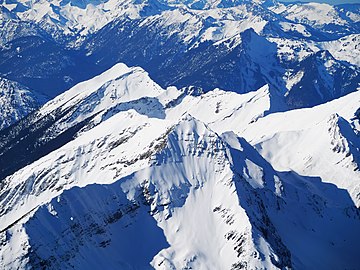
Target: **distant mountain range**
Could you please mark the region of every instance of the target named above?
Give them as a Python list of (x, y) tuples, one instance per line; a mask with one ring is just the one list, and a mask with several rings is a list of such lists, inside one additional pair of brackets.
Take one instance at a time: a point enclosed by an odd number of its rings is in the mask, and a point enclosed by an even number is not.
[(174, 85), (181, 87), (192, 85), (207, 91), (217, 88), (243, 93), (256, 90), (266, 83), (283, 95), (290, 108), (299, 108), (317, 105), (357, 90), (359, 82), (359, 17), (359, 5), (345, 5), (333, 6), (315, 3), (301, 4), (282, 4), (275, 1), (152, 1), (13, 1), (3, 1), (0, 19), (1, 29), (0, 74), (5, 78), (19, 82), (34, 91), (52, 98), (79, 82), (97, 75), (119, 62), (145, 68), (153, 79), (164, 87)]

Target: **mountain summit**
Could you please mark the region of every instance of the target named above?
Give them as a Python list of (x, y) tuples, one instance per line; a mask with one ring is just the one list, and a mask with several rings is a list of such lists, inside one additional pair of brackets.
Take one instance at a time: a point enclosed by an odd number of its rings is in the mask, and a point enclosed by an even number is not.
[[(197, 92), (192, 88), (177, 89), (173, 87), (163, 89), (151, 80), (143, 69), (119, 64), (97, 77), (79, 84), (46, 104), (30, 116), (0, 133), (2, 165), (18, 156), (16, 162), (3, 167), (0, 196), (1, 212), (1, 267), (6, 269), (27, 268), (83, 269), (108, 267), (171, 269), (195, 268), (204, 269), (273, 269), (325, 267), (352, 268), (358, 264), (356, 253), (359, 234), (359, 169), (360, 145), (355, 124), (360, 100), (358, 92), (310, 109), (286, 111), (286, 105), (280, 106), (281, 97), (265, 86), (254, 92), (238, 94), (217, 89), (206, 93)], [(21, 158), (18, 153), (26, 144), (27, 150)], [(344, 229), (345, 234), (338, 234), (339, 227)]]

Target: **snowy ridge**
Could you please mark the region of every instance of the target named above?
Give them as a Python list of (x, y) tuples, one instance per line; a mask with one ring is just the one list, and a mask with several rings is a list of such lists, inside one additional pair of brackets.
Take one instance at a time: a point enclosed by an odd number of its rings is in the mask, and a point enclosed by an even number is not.
[[(0, 36), (2, 47), (0, 51), (0, 75), (53, 97), (81, 81), (86, 80), (120, 62), (143, 67), (158, 84), (165, 88), (172, 85), (182, 88), (192, 84), (207, 91), (217, 88), (243, 93), (255, 90), (266, 84), (283, 94), (290, 93), (286, 99), (289, 108), (309, 107), (323, 103), (357, 90), (359, 82), (359, 66), (352, 54), (358, 51), (358, 24), (354, 16), (358, 13), (356, 6), (332, 6), (313, 3), (284, 5), (273, 1), (121, 1), (114, 0), (103, 1), (5, 1), (3, 5)], [(319, 60), (319, 54), (326, 49), (334, 58), (330, 66)], [(320, 22), (316, 22), (319, 13)], [(321, 22), (321, 13), (325, 19)], [(289, 15), (284, 10), (287, 6)]]
[[(0, 266), (9, 269), (46, 266), (52, 268), (78, 269), (101, 268), (104, 264), (125, 269), (147, 268), (164, 269), (194, 268), (199, 269), (271, 269), (324, 267), (353, 268), (358, 264), (356, 252), (358, 246), (360, 191), (358, 130), (354, 129), (360, 104), (359, 91), (314, 108), (287, 111), (281, 95), (267, 86), (243, 95), (216, 89), (204, 94), (191, 87), (178, 90), (174, 87), (163, 89), (151, 80), (144, 70), (119, 64), (102, 74), (78, 85), (46, 104), (34, 114), (16, 125), (10, 133), (1, 133), (2, 139), (0, 157), (6, 159), (20, 142), (25, 141), (29, 149), (28, 162), (32, 154), (30, 147), (33, 143), (36, 149), (49, 148), (51, 141), (70, 131), (74, 132), (50, 151), (42, 154), (27, 166), (23, 165), (0, 182), (0, 210), (1, 224)], [(31, 138), (23, 137), (22, 131), (36, 122)], [(42, 135), (42, 120), (51, 128)], [(293, 240), (300, 236), (308, 242)], [(326, 264), (318, 265), (318, 257)], [(341, 228), (345, 229), (343, 234), (336, 233)]]
[[(135, 20), (116, 20), (105, 26), (89, 39), (85, 47), (88, 56), (101, 66), (108, 67), (119, 61), (141, 66), (148, 70), (151, 77), (163, 87), (174, 85), (180, 88), (190, 85), (198, 86), (209, 92), (216, 87), (241, 93), (255, 90), (266, 84), (282, 93), (292, 92), (287, 101), (290, 108), (309, 107), (326, 102), (356, 90), (359, 82), (359, 67), (347, 55), (351, 48), (355, 48), (359, 45), (357, 39), (351, 39), (351, 44), (345, 46), (347, 37), (355, 34), (345, 36), (340, 33), (341, 39), (333, 40), (339, 36), (331, 37), (326, 33), (322, 33), (312, 27), (287, 20), (260, 5), (247, 2), (234, 7), (206, 9), (191, 9), (183, 6)], [(324, 58), (333, 58), (331, 62)], [(108, 43), (113, 44), (109, 49)], [(174, 43), (179, 44), (174, 48)], [(326, 57), (321, 57), (324, 52)]]
[[(269, 257), (273, 251), (262, 234), (256, 227), (250, 230), (251, 226), (243, 209), (239, 207), (234, 209), (234, 205), (238, 204), (238, 199), (232, 183), (234, 175), (226, 155), (226, 146), (216, 134), (211, 131), (202, 123), (187, 116), (171, 129), (163, 146), (158, 149), (158, 153), (150, 157), (152, 165), (118, 181), (121, 186), (112, 184), (105, 194), (96, 189), (105, 189), (100, 185), (85, 186), (76, 200), (82, 203), (90, 203), (85, 207), (68, 209), (66, 205), (73, 204), (72, 193), (79, 189), (70, 190), (35, 212), (29, 223), (28, 231), (35, 229), (35, 238), (45, 233), (36, 230), (36, 226), (32, 224), (41, 218), (47, 218), (51, 224), (54, 218), (66, 218), (73, 223), (68, 229), (64, 222), (61, 229), (70, 232), (69, 239), (71, 244), (80, 230), (90, 230), (83, 237), (84, 242), (93, 239), (100, 242), (94, 253), (100, 248), (114, 248), (112, 240), (100, 241), (110, 235), (101, 228), (113, 226), (121, 228), (119, 239), (123, 238), (124, 225), (138, 227), (136, 220), (147, 215), (142, 209), (150, 206), (150, 213), (162, 229), (168, 243), (170, 247), (161, 251), (150, 264), (159, 269), (194, 267), (207, 268), (212, 265), (218, 268), (229, 267), (246, 263), (253, 265), (273, 267), (273, 260)], [(85, 267), (89, 264), (76, 255), (83, 249), (82, 245), (69, 249), (65, 246), (53, 246), (61, 249), (57, 255), (49, 257), (41, 247), (47, 243), (36, 242), (36, 254), (31, 255), (28, 263), (36, 267), (40, 259), (49, 267), (61, 264), (66, 267)], [(97, 218), (86, 215), (87, 211), (98, 203), (103, 204), (105, 199), (110, 203), (108, 210), (92, 209), (101, 216)], [(210, 221), (214, 228), (204, 231), (202, 226), (196, 226), (188, 221)], [(184, 241), (189, 237), (188, 232), (199, 239), (194, 241), (194, 246), (189, 246), (183, 251)], [(123, 257), (116, 265), (134, 263), (130, 258)], [(116, 198), (114, 204), (106, 199), (109, 192)], [(220, 252), (224, 254), (223, 260), (211, 260)], [(89, 223), (95, 221), (98, 229), (94, 230), (87, 227)], [(252, 242), (251, 237), (256, 237), (262, 246), (257, 246)], [(65, 261), (61, 256), (63, 252), (73, 258)], [(214, 249), (208, 249), (206, 244), (211, 238)], [(86, 198), (94, 196), (87, 194), (88, 190), (98, 199), (90, 201)], [(99, 260), (94, 264), (101, 266), (104, 259), (96, 255)], [(246, 170), (250, 172), (248, 180), (252, 179), (250, 171), (250, 159)], [(212, 238), (214, 231), (220, 232), (217, 239)], [(135, 263), (145, 267), (147, 261)], [(285, 258), (275, 257), (278, 264)], [(58, 228), (47, 227), (50, 233)], [(59, 245), (50, 238), (50, 245)], [(24, 246), (30, 245), (32, 238), (27, 241)], [(174, 228), (177, 228), (178, 234), (173, 234)], [(115, 208), (117, 203), (121, 203), (119, 208)], [(266, 256), (265, 262), (259, 258)], [(146, 252), (139, 249), (134, 252)], [(5, 244), (4, 253), (6, 254), (7, 248)], [(8, 263), (5, 256), (4, 265)], [(173, 175), (180, 176), (173, 179)], [(126, 193), (128, 203), (124, 197)], [(215, 198), (211, 194), (218, 194)], [(24, 263), (20, 257), (19, 262)], [(198, 208), (193, 209), (194, 204)], [(263, 222), (260, 218), (257, 222)], [(198, 227), (199, 232), (194, 231)]]
[[(102, 111), (116, 106), (117, 104), (129, 102), (141, 99), (143, 97), (153, 97), (159, 95), (163, 90), (149, 78), (146, 72), (140, 68), (129, 68), (123, 64), (117, 64), (109, 70), (98, 76), (85, 82), (77, 85), (43, 106), (40, 111), (38, 117), (44, 116), (51, 112), (60, 108), (62, 112), (70, 111), (64, 116), (65, 120), (57, 124), (58, 127), (63, 125), (65, 130), (88, 118), (97, 114)], [(144, 92), (144, 89), (149, 89), (149, 92)]]
[[(210, 18), (220, 23), (208, 29), (203, 38), (205, 40), (209, 38), (218, 36), (220, 31), (228, 37), (232, 34), (241, 32), (251, 27), (258, 32), (266, 32), (273, 29), (295, 32), (306, 38), (312, 36), (313, 27), (321, 29), (324, 25), (332, 25), (351, 28), (352, 24), (357, 22), (356, 13), (349, 11), (340, 10), (330, 5), (314, 3), (285, 5), (277, 3), (268, 3), (269, 1), (150, 1), (135, 1), (131, 0), (123, 1), (114, 0), (102, 1), (61, 1), (57, 0), (47, 1), (39, 0), (30, 2), (22, 0), (14, 1), (5, 0), (3, 6), (4, 10), (2, 13), (4, 18), (11, 16), (26, 22), (32, 22), (39, 25), (55, 38), (61, 40), (62, 36), (75, 37), (72, 46), (78, 46), (88, 35), (96, 32), (110, 22), (127, 18), (134, 20), (141, 18), (162, 16), (164, 21), (169, 20), (168, 15), (172, 15), (170, 22), (179, 21), (183, 15), (181, 11), (186, 11), (188, 16), (195, 15), (203, 19)], [(355, 33), (355, 29), (349, 30)], [(186, 36), (185, 41), (190, 39)]]
[[(40, 139), (36, 138), (35, 144), (33, 141), (29, 141), (28, 144), (34, 144), (36, 146), (35, 149), (40, 147), (43, 142), (45, 148), (48, 142), (76, 126), (82, 120), (97, 115), (91, 122), (85, 122), (85, 126), (79, 132), (77, 138), (67, 146), (64, 145), (64, 153), (61, 154), (50, 153), (51, 157), (62, 157), (57, 163), (50, 165), (52, 158), (45, 157), (35, 162), (42, 165), (44, 161), (48, 160), (50, 166), (59, 169), (59, 162), (65, 164), (72, 161), (79, 153), (85, 152), (91, 153), (93, 148), (98, 145), (104, 147), (104, 155), (108, 155), (105, 141), (111, 145), (109, 147), (116, 147), (125, 142), (127, 146), (131, 137), (142, 138), (137, 132), (145, 128), (149, 133), (152, 130), (157, 131), (151, 136), (154, 139), (160, 137), (165, 128), (156, 128), (154, 124), (151, 125), (147, 121), (154, 121), (155, 123), (164, 123), (161, 126), (165, 127), (174, 124), (178, 118), (189, 110), (189, 108), (198, 108), (198, 110), (190, 110), (189, 113), (211, 119), (211, 122), (227, 118), (230, 110), (235, 113), (229, 113), (241, 117), (244, 124), (254, 121), (254, 116), (259, 117), (270, 108), (270, 101), (265, 93), (268, 93), (267, 87), (260, 89), (259, 93), (256, 92), (242, 96), (238, 96), (235, 100), (236, 94), (222, 92), (224, 102), (218, 102), (219, 95), (206, 94), (214, 101), (208, 101), (210, 98), (184, 96), (182, 92), (172, 87), (166, 91), (161, 89), (147, 77), (146, 72), (138, 68), (129, 68), (122, 64), (114, 66), (112, 69), (95, 78), (83, 83), (81, 83), (43, 106), (30, 120), (31, 122), (25, 126), (40, 122), (43, 117), (50, 117), (52, 119), (51, 126), (45, 130), (42, 136), (39, 132)], [(136, 99), (136, 93), (142, 94), (144, 98), (151, 98), (151, 95), (162, 93), (160, 96), (153, 99), (157, 100), (157, 102), (146, 102), (146, 99), (139, 99), (133, 102), (131, 97), (125, 96), (128, 94), (129, 86), (134, 86), (131, 88), (132, 97)], [(125, 160), (136, 160), (137, 155), (141, 155), (130, 148), (140, 147), (135, 145), (129, 148), (129, 151), (122, 152)], [(111, 91), (105, 91), (107, 95), (97, 95), (99, 90), (104, 90), (104, 85), (110, 86), (106, 89), (115, 90), (117, 93), (125, 93), (125, 95), (120, 94), (112, 99), (109, 98), (115, 93)], [(212, 103), (214, 110), (211, 114), (202, 114), (201, 107)], [(91, 166), (88, 161), (83, 161), (88, 168), (98, 167), (98, 158), (89, 158), (95, 164)], [(73, 152), (74, 146), (80, 143), (79, 150), (67, 157), (67, 149)], [(15, 147), (19, 141), (27, 140), (23, 137), (14, 137), (15, 144), (10, 149)], [(116, 88), (113, 88), (114, 78), (120, 78), (119, 83)], [(137, 111), (133, 109), (136, 108), (137, 102), (140, 102), (143, 111)], [(94, 141), (94, 134), (100, 131), (101, 139)], [(103, 160), (105, 168), (112, 164), (109, 160)], [(127, 125), (127, 118), (134, 118), (130, 126)], [(23, 176), (30, 175), (27, 170), (21, 170)], [(85, 115), (85, 112), (79, 114), (79, 108), (85, 110), (89, 114)], [(8, 150), (5, 148), (1, 155), (6, 156)], [(144, 146), (150, 142), (146, 140), (141, 140)], [(75, 94), (77, 89), (84, 89), (78, 94)], [(119, 134), (120, 139), (116, 139), (113, 134)], [(248, 105), (247, 103), (254, 101), (254, 106)], [(18, 182), (14, 180), (8, 180), (14, 184)], [(57, 181), (57, 185), (62, 186), (61, 181)], [(15, 179), (21, 179), (23, 177), (15, 176)], [(180, 99), (180, 104), (178, 102), (170, 102)], [(160, 106), (154, 107), (153, 104), (159, 104)], [(116, 158), (116, 155), (110, 155), (112, 158)], [(29, 181), (35, 181), (30, 176)], [(119, 106), (123, 106), (123, 109), (119, 110)], [(145, 96), (147, 91), (150, 97)], [(225, 100), (231, 100), (230, 104)], [(245, 103), (239, 107), (239, 103)], [(156, 115), (156, 109), (160, 109)], [(67, 173), (61, 173), (60, 175), (66, 175)], [(118, 124), (122, 122), (124, 126)], [(114, 123), (119, 123), (113, 127)], [(128, 155), (131, 153), (132, 159)], [(117, 170), (113, 171), (115, 175)], [(65, 115), (61, 111), (65, 111)], [(33, 131), (36, 134), (36, 129)], [(62, 178), (67, 181), (67, 178)], [(94, 104), (98, 106), (92, 106)], [(41, 125), (37, 124), (41, 128)]]
[(129, 16), (134, 18), (139, 17), (139, 12), (144, 5), (140, 4), (136, 5), (131, 1), (120, 2), (116, 0), (104, 1), (61, 1), (57, 0), (53, 1), (46, 1), (40, 0), (38, 1), (18, 1), (14, 3), (6, 1), (5, 0), (4, 7), (13, 12), (22, 20), (27, 21), (32, 21), (45, 26), (46, 30), (51, 31), (63, 32), (66, 35), (80, 34), (78, 35), (83, 36), (89, 33), (92, 33), (102, 27), (111, 20), (121, 16)]
[(275, 0), (33, 0), (3, 0), (0, 9), (0, 269), (7, 269), (201, 269), (252, 269), (358, 269), (360, 262), (360, 126), (359, 5), (332, 5), (313, 3), (279, 3)]
[(320, 45), (324, 50), (328, 50), (336, 59), (346, 61), (354, 65), (360, 66), (359, 57), (360, 59), (359, 53), (360, 55), (359, 45), (360, 47), (360, 35), (354, 34), (352, 35), (346, 36), (338, 40), (320, 43)]
[(331, 26), (343, 26), (352, 27), (353, 24), (359, 22), (358, 14), (351, 11), (347, 10), (340, 6), (333, 6), (329, 4), (324, 3), (320, 3), (310, 2), (311, 3), (278, 4), (270, 8), (274, 12), (283, 16), (290, 20), (301, 23), (306, 24), (319, 29), (326, 28), (322, 30), (331, 31)]
[[(354, 130), (349, 123), (351, 123), (355, 113), (359, 107), (359, 93), (357, 92), (338, 100), (310, 109), (295, 110), (284, 113), (276, 113), (261, 119), (252, 125), (249, 125), (246, 131), (242, 135), (250, 141), (258, 150), (276, 169), (281, 171), (290, 169), (302, 175), (315, 176), (320, 176), (324, 182), (330, 182), (336, 184), (338, 187), (347, 189), (356, 205), (360, 206), (359, 195), (359, 171), (358, 166), (359, 147), (358, 143), (359, 139), (358, 131)], [(264, 128), (267, 121), (278, 127), (276, 131), (269, 126)], [(257, 130), (261, 126), (261, 131)]]

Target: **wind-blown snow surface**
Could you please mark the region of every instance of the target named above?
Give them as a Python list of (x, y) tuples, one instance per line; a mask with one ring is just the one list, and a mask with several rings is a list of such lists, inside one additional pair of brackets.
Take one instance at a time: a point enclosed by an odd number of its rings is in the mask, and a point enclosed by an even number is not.
[[(40, 149), (69, 130), (75, 130), (75, 134), (63, 141), (49, 153), (44, 152), (30, 164), (12, 173), (0, 181), (0, 267), (7, 269), (28, 268), (97, 269), (110, 268), (133, 269), (287, 269), (356, 269), (359, 264), (360, 215), (359, 126), (360, 91), (331, 102), (312, 108), (285, 112), (279, 95), (266, 86), (254, 92), (242, 95), (217, 89), (204, 94), (191, 87), (178, 90), (174, 86), (163, 90), (141, 69), (118, 64), (99, 76), (78, 85), (46, 104), (38, 111), (18, 124), (8, 133), (2, 133), (1, 156), (7, 157), (9, 145), (20, 145), (24, 140)], [(30, 138), (23, 137), (22, 131), (29, 125), (34, 126)], [(49, 130), (41, 134), (43, 118)]]

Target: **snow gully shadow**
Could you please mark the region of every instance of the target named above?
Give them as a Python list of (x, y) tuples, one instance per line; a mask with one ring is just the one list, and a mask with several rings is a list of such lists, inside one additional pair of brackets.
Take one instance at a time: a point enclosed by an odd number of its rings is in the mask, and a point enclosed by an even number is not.
[(103, 269), (103, 267), (115, 269), (152, 269), (150, 263), (155, 255), (162, 249), (169, 247), (162, 230), (157, 225), (156, 221), (149, 213), (149, 208), (142, 193), (134, 200), (128, 200), (118, 181), (110, 185), (93, 184), (82, 188), (75, 187), (67, 191), (47, 204), (40, 207), (25, 227), (31, 247), (29, 255), (29, 265), (37, 269), (41, 268), (58, 269), (62, 268), (91, 269)]

